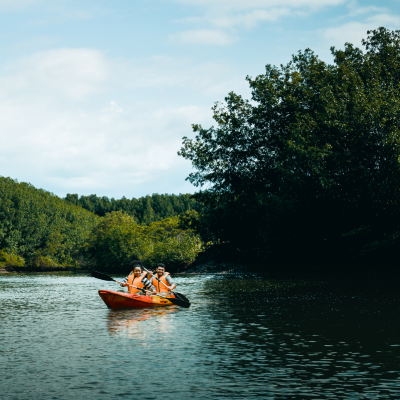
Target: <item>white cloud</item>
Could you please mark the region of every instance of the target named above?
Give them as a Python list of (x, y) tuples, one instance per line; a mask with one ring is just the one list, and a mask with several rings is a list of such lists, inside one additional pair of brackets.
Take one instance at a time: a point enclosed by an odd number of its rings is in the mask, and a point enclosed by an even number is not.
[(196, 30), (190, 30), (178, 32), (169, 36), (171, 40), (176, 41), (183, 43), (197, 44), (212, 45), (226, 45), (232, 43), (235, 39), (230, 35), (224, 32), (219, 30), (205, 29), (200, 29)]
[(9, 11), (17, 11), (25, 9), (30, 6), (33, 5), (42, 3), (47, 0), (0, 0), (0, 12)]
[(370, 17), (361, 22), (357, 21), (352, 21), (333, 28), (328, 28), (322, 31), (323, 36), (325, 41), (329, 43), (329, 46), (334, 46), (339, 48), (343, 48), (345, 42), (349, 42), (357, 46), (361, 46), (361, 40), (366, 38), (368, 30), (376, 29), (381, 26), (383, 26), (389, 29), (400, 29), (400, 16), (396, 15), (383, 14), (379, 14)]
[(253, 27), (262, 21), (277, 21), (280, 17), (291, 14), (291, 10), (287, 8), (274, 8), (270, 10), (257, 9), (247, 13), (237, 14), (228, 14), (217, 16), (212, 16), (207, 18), (210, 23), (215, 26), (222, 28), (229, 28), (237, 26), (242, 26), (248, 28)]
[[(240, 0), (174, 0), (192, 6), (201, 6), (204, 10), (204, 14), (201, 16), (185, 18), (177, 20), (179, 22), (209, 26), (220, 29), (245, 28), (251, 28), (257, 25), (261, 22), (275, 22), (286, 16), (299, 15), (304, 15), (310, 12), (314, 12), (324, 7), (331, 7), (349, 3), (349, 0), (250, 0), (246, 1)], [(207, 35), (211, 32), (216, 32), (220, 35), (222, 44), (224, 44), (229, 41), (227, 34), (222, 38), (224, 32), (205, 29), (187, 31), (194, 37), (188, 36), (187, 41), (193, 43), (205, 43), (212, 42), (212, 40), (207, 40)], [(183, 40), (183, 32), (176, 35), (182, 35)]]
[(109, 108), (111, 113), (113, 114), (122, 112), (123, 110), (116, 102), (112, 101), (111, 101), (108, 103), (110, 107)]
[(36, 53), (28, 57), (24, 57), (16, 63), (12, 63), (5, 67), (8, 73), (5, 78), (0, 78), (0, 89), (12, 87), (16, 90), (26, 91), (35, 86), (35, 89), (39, 84), (44, 90), (58, 92), (73, 98), (81, 98), (97, 91), (100, 83), (106, 80), (108, 73), (108, 66), (102, 53), (93, 49), (57, 49), (48, 51)]
[(245, 1), (241, 0), (175, 0), (181, 3), (192, 5), (217, 7), (221, 8), (232, 9), (267, 8), (279, 6), (280, 7), (284, 7), (286, 6), (294, 8), (304, 7), (313, 8), (320, 8), (326, 6), (333, 6), (346, 3), (349, 0), (249, 0)]
[(76, 2), (69, 0), (0, 0), (0, 13), (10, 13), (29, 14), (32, 10), (34, 13), (30, 15), (31, 21), (35, 21), (35, 24), (45, 25), (50, 24), (54, 26), (54, 24), (73, 20), (85, 20), (93, 18), (98, 13), (104, 13), (105, 8), (98, 4), (94, 8), (91, 2), (86, 1)]
[(37, 0), (0, 0), (0, 7), (8, 7), (12, 6), (17, 7), (23, 7), (30, 4), (36, 3), (39, 1)]
[(183, 181), (190, 171), (190, 163), (177, 156), (182, 137), (191, 134), (191, 123), (212, 124), (210, 108), (215, 100), (220, 100), (232, 89), (248, 88), (243, 76), (238, 77), (228, 66), (214, 63), (192, 63), (188, 60), (163, 57), (154, 57), (150, 59), (121, 61), (108, 59), (102, 53), (92, 49), (56, 49), (22, 58), (0, 72), (0, 139), (3, 144), (0, 148), (1, 175), (11, 177), (30, 182), (36, 186), (51, 190), (60, 195), (67, 193), (110, 195), (117, 197), (143, 195), (154, 192), (186, 192), (195, 188)]
[(369, 13), (385, 13), (389, 10), (385, 7), (367, 6), (363, 7), (358, 5), (358, 3), (354, 2), (356, 3), (351, 3), (349, 6), (349, 12), (346, 17), (349, 17), (356, 16)]

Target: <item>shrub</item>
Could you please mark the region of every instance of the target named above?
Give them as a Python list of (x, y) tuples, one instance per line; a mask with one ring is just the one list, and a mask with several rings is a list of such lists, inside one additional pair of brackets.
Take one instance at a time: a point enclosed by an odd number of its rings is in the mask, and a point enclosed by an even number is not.
[(58, 265), (50, 256), (46, 256), (40, 255), (33, 259), (32, 265), (37, 268), (46, 268), (57, 267)]
[(93, 229), (86, 246), (86, 253), (93, 261), (98, 269), (116, 272), (127, 272), (129, 263), (133, 257), (141, 259), (148, 267), (160, 262), (167, 264), (169, 270), (176, 270), (192, 262), (201, 250), (202, 244), (199, 236), (189, 229), (185, 231), (178, 228), (179, 224), (179, 218), (170, 218), (145, 226), (137, 225), (132, 217), (120, 211), (110, 213)]
[(23, 267), (25, 266), (25, 262), (23, 258), (13, 253), (8, 253), (4, 250), (0, 250), (0, 267)]

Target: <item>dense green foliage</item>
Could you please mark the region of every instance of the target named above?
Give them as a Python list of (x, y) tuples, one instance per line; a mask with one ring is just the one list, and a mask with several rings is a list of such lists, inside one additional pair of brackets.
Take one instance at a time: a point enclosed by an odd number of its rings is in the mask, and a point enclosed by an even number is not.
[[(148, 196), (140, 199), (109, 201), (95, 196), (81, 197), (68, 195), (66, 199), (62, 199), (46, 191), (38, 189), (27, 183), (19, 183), (9, 178), (0, 178), (0, 267), (10, 267), (51, 268), (63, 265), (67, 266), (90, 265), (103, 270), (125, 272), (132, 257), (138, 257), (150, 267), (157, 262), (163, 262), (168, 265), (169, 270), (176, 270), (192, 262), (201, 250), (201, 242), (198, 235), (194, 234), (190, 221), (198, 213), (190, 208), (197, 208), (199, 204), (191, 200), (189, 195), (171, 196)], [(130, 213), (121, 210), (107, 212), (107, 207), (126, 208)], [(92, 208), (99, 214), (106, 213), (102, 218), (84, 208)], [(175, 215), (181, 211), (185, 217), (181, 220)], [(172, 214), (173, 218), (160, 218), (165, 215)], [(154, 221), (147, 225), (146, 221)]]
[(24, 267), (25, 265), (25, 260), (21, 257), (17, 255), (12, 253), (8, 253), (4, 250), (0, 250), (0, 267), (2, 268), (10, 266), (13, 267)]
[(199, 192), (195, 197), (206, 205), (202, 232), (204, 240), (219, 244), (225, 256), (255, 264), (267, 261), (274, 263), (396, 263), (400, 221), (399, 209), (400, 201), (400, 31), (393, 32), (381, 28), (368, 34), (367, 40), (363, 41), (364, 51), (346, 42), (344, 51), (331, 48), (335, 63), (330, 65), (322, 61), (310, 50), (298, 53), (288, 65), (278, 68), (267, 64), (266, 73), (255, 78), (246, 77), (252, 90), (252, 103), (231, 92), (224, 104), (216, 103), (213, 116), (218, 126), (206, 129), (194, 124), (195, 139), (185, 138), (179, 154), (190, 160), (196, 170), (187, 178), (197, 187), (207, 183), (210, 188)]
[(190, 230), (183, 230), (179, 228), (179, 221), (178, 217), (165, 219), (146, 226), (138, 225), (132, 217), (122, 211), (108, 213), (92, 231), (85, 249), (86, 256), (94, 262), (97, 269), (109, 272), (120, 272), (127, 273), (129, 262), (134, 258), (140, 258), (148, 268), (159, 262), (166, 263), (168, 271), (175, 271), (185, 266), (194, 260), (196, 256), (201, 250), (201, 242), (199, 237)]
[(148, 224), (168, 218), (174, 217), (188, 210), (192, 210), (201, 211), (201, 204), (194, 200), (191, 195), (187, 194), (173, 195), (163, 194), (165, 195), (154, 194), (151, 196), (142, 197), (138, 199), (134, 198), (130, 200), (124, 197), (118, 200), (106, 197), (99, 197), (95, 195), (85, 196), (78, 197), (78, 194), (67, 194), (65, 200), (75, 205), (79, 205), (88, 210), (100, 216), (104, 216), (111, 211), (123, 211), (131, 216), (140, 224)]
[(46, 191), (38, 189), (27, 183), (19, 183), (9, 178), (0, 177), (0, 246), (2, 250), (0, 262), (14, 266), (21, 266), (21, 258), (15, 258), (19, 256), (26, 260), (29, 265), (75, 265), (80, 247), (85, 243), (91, 230), (99, 221), (99, 217), (79, 207), (69, 204), (62, 199)]

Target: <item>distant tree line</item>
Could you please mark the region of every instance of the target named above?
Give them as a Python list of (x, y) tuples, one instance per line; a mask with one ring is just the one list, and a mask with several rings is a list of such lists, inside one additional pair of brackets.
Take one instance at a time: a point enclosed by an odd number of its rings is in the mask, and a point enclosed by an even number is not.
[(189, 210), (194, 210), (199, 212), (202, 210), (202, 206), (198, 201), (194, 200), (190, 194), (181, 194), (177, 195), (169, 194), (155, 194), (142, 197), (129, 199), (125, 198), (117, 199), (105, 197), (100, 197), (96, 195), (80, 196), (77, 194), (67, 194), (65, 201), (85, 209), (97, 215), (102, 217), (113, 211), (123, 211), (133, 218), (139, 224), (143, 225), (148, 225), (154, 222), (160, 221), (166, 218), (170, 218), (175, 217)]
[(156, 195), (130, 200), (124, 199), (118, 200), (89, 196), (68, 195), (65, 200), (47, 191), (36, 188), (28, 183), (20, 183), (10, 178), (0, 177), (0, 267), (9, 267), (34, 270), (64, 267), (81, 268), (94, 268), (109, 272), (126, 272), (131, 258), (140, 258), (149, 269), (159, 262), (164, 262), (173, 273), (192, 262), (203, 247), (199, 235), (194, 231), (192, 221), (199, 217), (195, 209), (200, 207), (198, 202), (191, 200), (190, 195)]
[(400, 223), (400, 32), (380, 28), (369, 33), (362, 50), (347, 42), (343, 50), (331, 49), (334, 61), (331, 65), (321, 60), (309, 49), (294, 56), (289, 64), (276, 67), (267, 64), (265, 74), (253, 78), (247, 77), (252, 93), (251, 102), (232, 92), (225, 98), (225, 104), (217, 103), (214, 108), (215, 127), (205, 128), (194, 124), (195, 139), (185, 138), (179, 154), (192, 162), (195, 171), (187, 178), (196, 186), (209, 188), (195, 193), (195, 198), (205, 205), (202, 218), (196, 223), (204, 241), (212, 243), (216, 254), (226, 260), (265, 269), (272, 265), (349, 265), (397, 265), (399, 261)]

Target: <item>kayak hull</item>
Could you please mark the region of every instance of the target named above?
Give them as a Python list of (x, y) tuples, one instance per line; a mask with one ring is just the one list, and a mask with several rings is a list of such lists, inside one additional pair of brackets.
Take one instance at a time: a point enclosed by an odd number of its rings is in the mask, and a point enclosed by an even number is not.
[[(126, 293), (104, 290), (98, 290), (99, 295), (107, 306), (108, 308), (113, 309), (141, 308), (150, 307), (170, 306), (174, 305), (166, 299), (158, 296), (148, 296)], [(167, 297), (175, 297), (174, 295)]]

